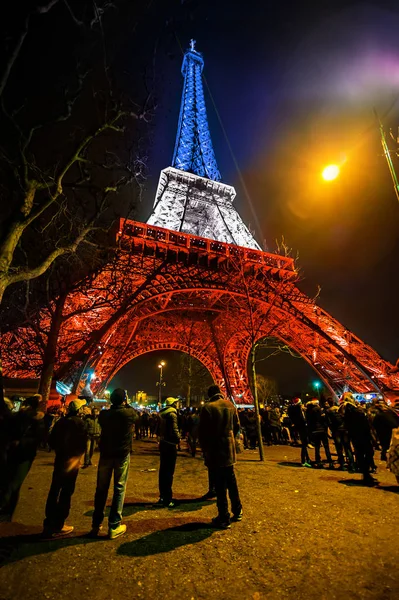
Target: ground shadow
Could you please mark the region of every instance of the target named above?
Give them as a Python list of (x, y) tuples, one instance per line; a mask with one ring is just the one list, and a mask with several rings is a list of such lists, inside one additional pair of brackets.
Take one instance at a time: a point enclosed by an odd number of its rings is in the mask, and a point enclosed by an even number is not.
[(86, 532), (77, 535), (55, 540), (44, 539), (40, 533), (28, 534), (22, 534), (4, 537), (0, 541), (0, 566), (4, 566), (8, 564), (22, 560), (28, 557), (40, 555), (54, 552), (61, 548), (91, 543), (95, 543), (106, 540), (106, 537), (93, 538), (89, 538)]
[[(398, 494), (399, 494), (399, 486), (391, 485), (384, 485), (377, 482), (376, 485), (372, 486), (371, 487), (376, 490)], [(364, 485), (362, 479), (346, 479), (342, 480), (339, 480), (338, 483), (345, 485), (349, 487), (369, 487)]]
[(215, 530), (211, 527), (209, 523), (201, 522), (193, 522), (154, 532), (131, 542), (127, 542), (120, 545), (117, 551), (118, 554), (133, 557), (141, 557), (168, 552), (185, 545), (197, 543), (211, 536)]
[[(152, 502), (138, 501), (125, 501), (123, 510), (123, 514), (125, 517), (134, 515), (139, 512), (161, 510), (167, 510), (173, 512), (180, 512), (178, 511), (191, 512), (199, 510), (204, 506), (217, 500), (210, 499), (212, 500), (200, 498), (190, 498), (176, 499), (176, 505), (173, 509), (169, 509), (160, 505), (156, 504), (156, 501)], [(84, 516), (89, 517), (93, 516), (94, 508), (85, 512)], [(108, 518), (111, 504), (109, 503), (105, 510), (105, 516)]]
[(282, 461), (278, 461), (277, 464), (279, 466), (292, 467), (294, 467), (299, 468), (297, 467), (303, 468), (301, 464), (301, 463), (296, 462)]

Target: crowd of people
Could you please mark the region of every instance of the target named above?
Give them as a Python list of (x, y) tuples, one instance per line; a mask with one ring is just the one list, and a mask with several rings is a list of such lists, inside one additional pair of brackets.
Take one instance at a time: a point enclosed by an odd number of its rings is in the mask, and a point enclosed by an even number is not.
[[(20, 489), (31, 467), (39, 447), (55, 452), (54, 470), (44, 512), (43, 535), (47, 538), (69, 535), (74, 528), (66, 523), (80, 468), (90, 468), (95, 448), (99, 449), (99, 457), (91, 536), (98, 536), (103, 526), (105, 506), (113, 477), (113, 496), (108, 521), (108, 537), (113, 540), (126, 532), (126, 526), (121, 521), (133, 439), (157, 438), (160, 457), (158, 506), (173, 508), (177, 505), (173, 495), (173, 479), (178, 451), (181, 447), (182, 440), (186, 440), (188, 453), (193, 457), (201, 449), (208, 472), (208, 489), (202, 500), (216, 498), (218, 514), (212, 521), (212, 526), (224, 529), (229, 528), (232, 521), (241, 521), (243, 513), (234, 468), (236, 453), (246, 448), (253, 450), (257, 448), (259, 426), (263, 444), (292, 444), (301, 448), (301, 465), (306, 468), (323, 468), (321, 446), (329, 468), (335, 469), (334, 453), (338, 469), (361, 473), (365, 485), (376, 485), (372, 475), (376, 470), (373, 453), (378, 449), (399, 483), (399, 400), (390, 407), (381, 399), (366, 406), (358, 403), (350, 392), (344, 393), (338, 404), (331, 398), (321, 400), (315, 397), (304, 404), (299, 396), (294, 397), (288, 407), (266, 407), (260, 411), (259, 422), (254, 410), (237, 409), (222, 393), (218, 386), (214, 385), (208, 389), (208, 400), (200, 410), (196, 408), (178, 410), (178, 400), (169, 396), (160, 412), (139, 411), (129, 406), (126, 391), (119, 388), (112, 392), (107, 411), (86, 405), (85, 400), (71, 399), (68, 405), (55, 410), (42, 411), (40, 394), (27, 398), (16, 413), (10, 403), (4, 402), (0, 411), (0, 514), (2, 519), (11, 519), (17, 505)], [(230, 499), (231, 515), (228, 506), (227, 491)], [(308, 454), (314, 449), (314, 461)]]

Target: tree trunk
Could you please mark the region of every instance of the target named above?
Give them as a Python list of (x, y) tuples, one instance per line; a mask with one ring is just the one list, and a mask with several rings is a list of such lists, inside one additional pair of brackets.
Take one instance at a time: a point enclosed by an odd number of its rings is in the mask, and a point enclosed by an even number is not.
[(187, 407), (190, 407), (191, 403), (191, 397), (192, 377), (192, 359), (191, 355), (188, 355), (189, 359), (188, 364), (188, 373), (187, 394)]
[(251, 350), (251, 371), (253, 387), (253, 394), (255, 410), (257, 425), (257, 433), (259, 448), (260, 461), (264, 461), (264, 452), (262, 436), (260, 415), (259, 410), (258, 393), (256, 383), (256, 368), (255, 364), (256, 354), (256, 343)]
[(47, 403), (49, 398), (54, 370), (59, 333), (62, 323), (63, 312), (68, 293), (63, 293), (57, 298), (54, 312), (52, 316), (51, 324), (44, 355), (42, 368), (38, 391), (42, 396), (43, 402)]

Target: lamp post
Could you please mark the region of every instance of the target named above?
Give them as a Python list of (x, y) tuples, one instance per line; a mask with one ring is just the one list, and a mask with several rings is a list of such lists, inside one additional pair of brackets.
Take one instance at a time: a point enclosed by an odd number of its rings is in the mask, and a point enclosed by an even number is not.
[(159, 375), (159, 381), (157, 382), (157, 386), (159, 386), (158, 393), (158, 401), (159, 405), (161, 405), (162, 395), (162, 386), (165, 386), (166, 384), (163, 380), (163, 367), (165, 366), (165, 362), (161, 361), (158, 365), (159, 370), (160, 368)]
[(320, 400), (320, 387), (321, 385), (319, 381), (315, 381), (313, 385), (317, 392), (318, 397)]

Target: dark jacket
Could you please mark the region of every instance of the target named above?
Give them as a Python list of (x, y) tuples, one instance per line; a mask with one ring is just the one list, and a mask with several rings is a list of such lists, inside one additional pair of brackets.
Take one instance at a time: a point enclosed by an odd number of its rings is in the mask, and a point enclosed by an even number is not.
[(206, 466), (210, 468), (228, 467), (234, 465), (236, 461), (235, 438), (239, 430), (239, 423), (237, 411), (233, 404), (221, 394), (216, 394), (204, 406), (201, 411), (199, 429), (199, 439), (203, 452)]
[(48, 443), (51, 448), (55, 450), (57, 460), (66, 460), (80, 456), (85, 452), (87, 439), (87, 435), (84, 422), (81, 418), (74, 414), (69, 414), (60, 418), (55, 424), (50, 434)]
[(137, 419), (137, 413), (133, 408), (122, 405), (111, 405), (110, 410), (102, 410), (99, 415), (98, 420), (101, 427), (101, 432), (99, 444), (100, 454), (102, 458), (124, 458), (130, 453), (131, 445), (132, 428), (134, 423)]
[(371, 439), (372, 441), (370, 426), (367, 416), (360, 408), (348, 402), (341, 404), (340, 410), (344, 415), (344, 420), (345, 426), (354, 445), (363, 445), (371, 443)]
[(339, 431), (345, 430), (344, 417), (340, 411), (338, 406), (331, 406), (326, 412), (328, 424), (331, 430), (331, 433), (334, 434)]
[(16, 442), (16, 445), (11, 444), (9, 455), (9, 461), (21, 462), (34, 459), (36, 455), (38, 445), (44, 438), (45, 431), (44, 422), (44, 413), (30, 408), (22, 409), (17, 413), (13, 413), (9, 425), (9, 431), (12, 441)]
[(292, 422), (294, 426), (298, 431), (301, 430), (306, 429), (307, 425), (304, 413), (304, 408), (301, 402), (290, 405), (288, 408), (288, 415)]
[(389, 447), (391, 439), (392, 434), (392, 430), (399, 427), (399, 418), (394, 411), (387, 407), (381, 407), (377, 405), (372, 421), (372, 424), (378, 437), (380, 444), (386, 449)]
[(160, 410), (159, 414), (160, 418), (159, 422), (158, 433), (161, 441), (170, 444), (177, 445), (180, 440), (180, 436), (178, 427), (178, 423), (177, 410), (172, 406), (167, 406)]
[(306, 405), (306, 419), (308, 427), (310, 433), (316, 433), (323, 432), (327, 430), (327, 424), (325, 415), (319, 406), (318, 402), (313, 401), (309, 401)]
[(99, 423), (98, 416), (96, 416), (90, 415), (86, 417), (85, 424), (87, 433), (89, 437), (99, 437), (101, 433), (101, 427)]

